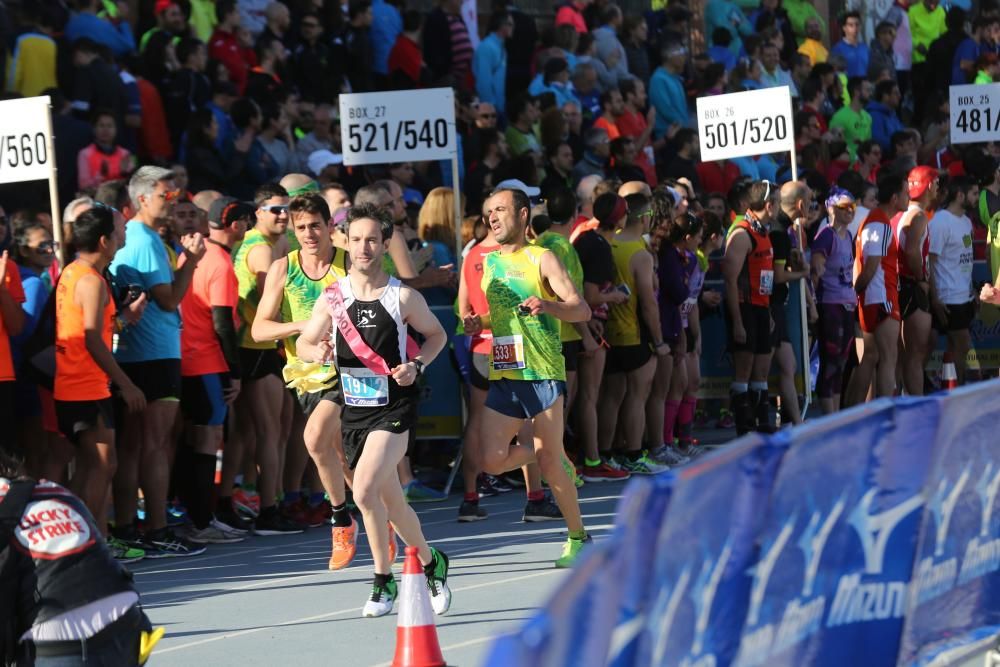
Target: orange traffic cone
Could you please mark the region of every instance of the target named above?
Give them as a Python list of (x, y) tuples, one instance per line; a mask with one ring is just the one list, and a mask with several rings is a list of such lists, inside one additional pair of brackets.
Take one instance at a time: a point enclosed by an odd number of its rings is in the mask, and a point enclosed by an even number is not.
[(947, 390), (955, 389), (958, 385), (956, 369), (953, 356), (951, 352), (945, 352), (942, 361), (942, 389)]
[(445, 667), (446, 663), (443, 657), (438, 641), (434, 617), (423, 568), (419, 562), (417, 547), (406, 546), (404, 566), (399, 586), (399, 604), (396, 649), (392, 667)]

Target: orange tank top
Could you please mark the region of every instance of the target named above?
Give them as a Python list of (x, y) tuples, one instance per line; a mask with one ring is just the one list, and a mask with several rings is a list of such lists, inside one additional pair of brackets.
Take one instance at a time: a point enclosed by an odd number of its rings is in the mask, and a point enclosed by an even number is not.
[[(73, 262), (64, 269), (56, 289), (56, 373), (54, 387), (54, 399), (65, 401), (85, 401), (105, 399), (111, 396), (108, 376), (96, 363), (86, 348), (83, 310), (75, 301), (76, 288), (81, 278), (91, 274), (104, 279), (94, 268), (78, 260)], [(101, 337), (106, 346), (111, 350), (115, 309), (105, 280), (106, 303), (101, 317)]]

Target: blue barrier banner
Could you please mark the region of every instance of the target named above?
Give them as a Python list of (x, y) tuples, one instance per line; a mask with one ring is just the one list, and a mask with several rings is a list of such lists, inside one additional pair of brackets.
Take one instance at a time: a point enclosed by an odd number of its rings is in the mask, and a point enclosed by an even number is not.
[[(611, 569), (605, 576), (617, 582), (620, 593), (617, 621), (605, 651), (598, 652), (607, 658), (598, 664), (614, 667), (627, 667), (634, 664), (645, 619), (653, 600), (654, 587), (650, 586), (650, 573), (655, 571), (658, 553), (651, 547), (651, 536), (658, 535), (664, 520), (675, 479), (673, 474), (664, 474), (649, 478), (632, 478), (620, 505), (615, 528), (617, 543)], [(602, 604), (601, 612), (606, 618), (610, 610)]]
[(927, 664), (940, 652), (997, 632), (1000, 625), (1000, 513), (995, 512), (997, 495), (1000, 490), (1000, 415), (996, 403), (1000, 382), (970, 385), (941, 398), (942, 412), (933, 467), (924, 490), (927, 499), (910, 591), (906, 628), (899, 657), (899, 664)]
[[(584, 552), (543, 611), (534, 617), (518, 634), (506, 637), (495, 645), (486, 662), (485, 667), (555, 667), (563, 665), (597, 666), (603, 664), (617, 602), (616, 595), (617, 583), (613, 578), (602, 576), (610, 565), (617, 542), (613, 537)], [(594, 654), (593, 641), (605, 647), (605, 652)]]
[[(937, 423), (936, 400), (906, 401), (897, 407), (887, 399), (811, 423), (793, 432), (794, 445), (785, 455), (774, 487), (758, 560), (749, 568), (753, 578), (747, 615), (735, 664), (744, 667), (783, 665), (858, 665), (888, 667), (895, 664), (911, 567), (923, 500), (921, 496)], [(929, 436), (915, 440), (912, 434), (922, 432)]]
[(655, 599), (646, 620), (635, 664), (663, 666), (684, 665), (728, 665), (735, 655), (739, 640), (739, 633), (749, 596), (751, 579), (746, 569), (756, 558), (758, 535), (765, 515), (768, 498), (784, 446), (763, 443), (759, 436), (750, 436), (682, 470), (671, 494), (670, 507), (656, 542), (656, 567), (649, 582)]

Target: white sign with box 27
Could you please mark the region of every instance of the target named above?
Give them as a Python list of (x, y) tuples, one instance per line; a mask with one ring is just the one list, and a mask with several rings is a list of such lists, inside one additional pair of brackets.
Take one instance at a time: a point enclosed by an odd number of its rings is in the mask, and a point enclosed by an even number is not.
[(988, 84), (954, 85), (949, 87), (950, 107), (950, 138), (952, 144), (987, 142), (1000, 140), (1000, 83)]
[(452, 158), (456, 151), (454, 95), (451, 88), (434, 89), (340, 95), (339, 102), (343, 158), (346, 166), (441, 160)]
[(737, 157), (794, 151), (794, 131), (790, 91), (787, 86), (773, 88), (697, 98), (696, 102), (698, 134), (700, 141), (700, 159), (707, 162)]

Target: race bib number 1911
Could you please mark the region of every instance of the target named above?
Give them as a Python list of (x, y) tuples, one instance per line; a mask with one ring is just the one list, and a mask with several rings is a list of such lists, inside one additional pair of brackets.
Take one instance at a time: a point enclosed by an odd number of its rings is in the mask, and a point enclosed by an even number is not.
[(492, 349), (493, 356), (493, 368), (498, 371), (507, 370), (518, 370), (526, 368), (523, 345), (523, 340), (521, 335), (511, 335), (513, 336), (494, 337)]
[(376, 407), (388, 405), (389, 384), (387, 376), (377, 374), (366, 368), (340, 368), (341, 382), (345, 405), (359, 407)]

